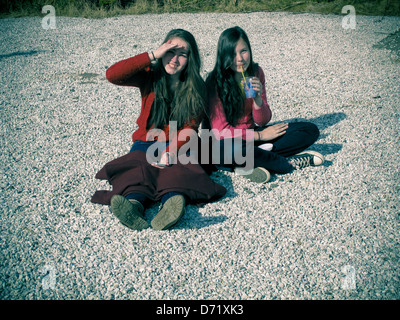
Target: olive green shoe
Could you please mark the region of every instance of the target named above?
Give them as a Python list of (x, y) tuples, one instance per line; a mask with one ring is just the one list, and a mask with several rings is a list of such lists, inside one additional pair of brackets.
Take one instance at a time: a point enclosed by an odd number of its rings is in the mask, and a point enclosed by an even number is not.
[(239, 168), (235, 168), (235, 173), (237, 174), (245, 177), (251, 181), (256, 183), (260, 183), (261, 184), (266, 183), (270, 180), (271, 176), (270, 172), (266, 169), (261, 167), (257, 167), (250, 171), (244, 171), (243, 169)]
[(110, 203), (111, 205), (111, 210), (114, 215), (118, 218), (121, 223), (131, 229), (136, 230), (142, 230), (147, 228), (150, 226), (147, 222), (143, 217), (144, 209), (143, 205), (139, 201), (133, 200), (129, 200), (124, 197), (120, 195), (114, 195), (111, 199)]
[(156, 230), (165, 230), (173, 226), (178, 222), (185, 212), (185, 198), (181, 195), (173, 196), (166, 201), (161, 209), (151, 222), (151, 226)]

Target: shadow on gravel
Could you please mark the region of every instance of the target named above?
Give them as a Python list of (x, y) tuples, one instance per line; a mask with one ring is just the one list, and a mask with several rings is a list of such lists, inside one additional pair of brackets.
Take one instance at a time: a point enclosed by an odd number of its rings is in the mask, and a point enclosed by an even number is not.
[(400, 56), (400, 30), (397, 31), (389, 35), (374, 45), (373, 44), (373, 48), (390, 50), (394, 52), (399, 56)]
[[(199, 212), (200, 208), (205, 207), (209, 204), (205, 203), (201, 203), (199, 204), (189, 204), (186, 209), (186, 213), (183, 218), (173, 229), (199, 229), (210, 226), (222, 223), (228, 219), (228, 217), (222, 214), (217, 214), (224, 210), (217, 207), (211, 211), (216, 215), (210, 216), (204, 216)], [(233, 184), (232, 179), (228, 176), (224, 174), (218, 174), (220, 179), (216, 179), (216, 177), (210, 176), (214, 181), (222, 185), (227, 189), (227, 193), (220, 199), (218, 199), (214, 202), (219, 202), (225, 199), (229, 198), (233, 198), (237, 196), (237, 193), (233, 191)], [(222, 178), (223, 181), (219, 180)]]
[(345, 113), (341, 112), (336, 112), (338, 113), (325, 114), (315, 118), (307, 119), (292, 119), (291, 121), (295, 122), (298, 121), (309, 121), (313, 123), (318, 126), (319, 130), (322, 131), (330, 127), (335, 125), (346, 118), (347, 117)]
[(0, 55), (0, 60), (6, 58), (17, 56), (30, 56), (41, 53), (46, 52), (43, 50), (32, 50), (30, 51), (22, 52), (20, 51), (8, 54), (4, 54)]
[(190, 216), (185, 218), (185, 220), (176, 225), (177, 226), (173, 229), (199, 229), (222, 223), (228, 219), (225, 215), (209, 216), (204, 216), (199, 213), (199, 208), (195, 206), (194, 209), (192, 206)]
[[(337, 112), (339, 113), (334, 113), (322, 115), (318, 117), (310, 119), (303, 119), (299, 118), (293, 119), (288, 120), (293, 122), (302, 121), (308, 121), (314, 123), (319, 129), (321, 133), (319, 139), (325, 138), (329, 134), (321, 132), (328, 128), (335, 125), (346, 118), (346, 114), (342, 112)], [(343, 145), (341, 144), (328, 143), (322, 144), (316, 143), (310, 147), (310, 148), (321, 153), (325, 156), (328, 154), (334, 154), (338, 152), (342, 149)], [(333, 163), (330, 161), (325, 161), (324, 166), (329, 166)]]

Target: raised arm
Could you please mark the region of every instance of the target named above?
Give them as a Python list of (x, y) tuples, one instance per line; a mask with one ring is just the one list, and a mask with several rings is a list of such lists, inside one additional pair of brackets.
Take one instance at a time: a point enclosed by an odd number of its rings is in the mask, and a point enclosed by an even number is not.
[(148, 53), (145, 52), (135, 56), (118, 62), (113, 65), (107, 69), (106, 74), (106, 78), (112, 83), (117, 85), (126, 86), (131, 86), (140, 87), (146, 79), (145, 74), (150, 71), (151, 61)]

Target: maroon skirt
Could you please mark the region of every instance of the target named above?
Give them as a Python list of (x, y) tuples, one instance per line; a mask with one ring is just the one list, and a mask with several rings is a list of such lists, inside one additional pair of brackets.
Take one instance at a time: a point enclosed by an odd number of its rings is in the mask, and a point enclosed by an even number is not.
[(113, 190), (99, 190), (94, 193), (91, 200), (94, 203), (109, 205), (112, 196), (117, 194), (125, 196), (131, 193), (140, 193), (146, 195), (151, 201), (159, 201), (165, 193), (174, 191), (185, 195), (189, 202), (198, 203), (215, 201), (225, 195), (226, 188), (214, 182), (200, 164), (177, 164), (161, 169), (155, 167), (149, 164), (146, 158), (146, 153), (142, 151), (134, 151), (108, 162), (95, 176), (99, 180), (108, 180)]

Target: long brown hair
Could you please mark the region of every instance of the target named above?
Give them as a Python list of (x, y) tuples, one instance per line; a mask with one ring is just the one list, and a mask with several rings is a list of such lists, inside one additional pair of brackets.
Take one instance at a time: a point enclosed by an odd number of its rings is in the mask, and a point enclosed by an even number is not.
[(192, 34), (182, 29), (173, 29), (167, 35), (163, 43), (174, 38), (180, 38), (188, 44), (188, 60), (185, 69), (181, 72), (178, 86), (174, 92), (169, 92), (167, 74), (162, 64), (162, 60), (159, 58), (154, 66), (154, 76), (153, 89), (155, 93), (155, 97), (149, 119), (147, 125), (148, 129), (151, 127), (163, 129), (168, 125), (170, 121), (176, 121), (179, 129), (188, 124), (194, 121), (198, 125), (201, 121), (204, 115), (206, 99), (206, 90), (205, 83), (200, 74), (201, 60), (197, 44)]
[(208, 76), (206, 81), (208, 89), (212, 92), (216, 90), (222, 104), (228, 123), (233, 126), (237, 125), (244, 112), (244, 104), (245, 98), (238, 84), (235, 79), (235, 72), (230, 68), (234, 60), (236, 44), (240, 39), (244, 40), (248, 47), (250, 52), (250, 63), (246, 73), (253, 76), (258, 67), (258, 64), (254, 63), (250, 43), (246, 32), (241, 28), (237, 26), (224, 30), (219, 38), (217, 52), (217, 59), (214, 68)]

